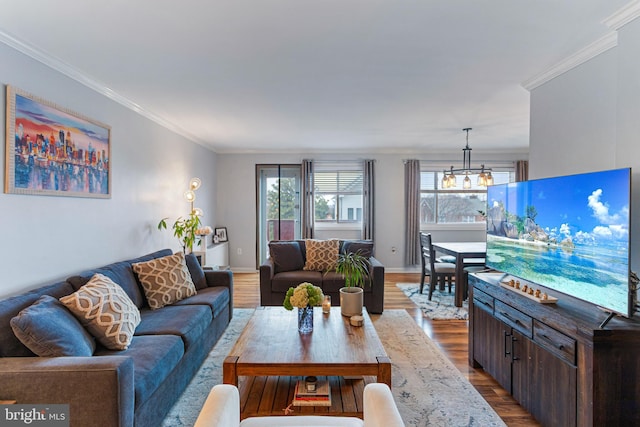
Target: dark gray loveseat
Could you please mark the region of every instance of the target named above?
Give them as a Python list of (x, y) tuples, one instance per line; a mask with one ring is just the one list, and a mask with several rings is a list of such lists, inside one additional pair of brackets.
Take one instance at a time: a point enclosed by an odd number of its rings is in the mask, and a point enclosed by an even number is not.
[[(111, 264), (23, 294), (0, 301), (0, 400), (15, 400), (19, 403), (34, 404), (70, 404), (70, 426), (157, 427), (180, 396), (232, 318), (233, 294), (232, 273), (227, 271), (202, 271), (192, 255), (186, 258), (198, 294), (156, 310), (150, 310), (131, 264), (170, 255), (173, 251), (166, 249), (139, 258)], [(9, 321), (26, 307), (30, 306), (44, 294), (59, 298), (72, 293), (86, 283), (95, 273), (101, 273), (120, 285), (140, 310), (141, 319), (129, 348), (120, 352), (98, 346), (92, 357), (37, 357), (15, 337)]]
[[(306, 251), (305, 240), (293, 240), (289, 241), (273, 241), (269, 243), (270, 251), (270, 256), (259, 268), (261, 306), (275, 306), (282, 305), (287, 290), (303, 282), (308, 282), (322, 288), (324, 294), (331, 296), (333, 305), (339, 305), (339, 291), (344, 285), (344, 278), (332, 271), (308, 271), (303, 269), (306, 259)], [(368, 283), (364, 288), (364, 305), (369, 313), (382, 313), (384, 301), (384, 267), (374, 256), (374, 247), (372, 241), (350, 240), (340, 240), (339, 251), (358, 252), (369, 258), (369, 278)]]

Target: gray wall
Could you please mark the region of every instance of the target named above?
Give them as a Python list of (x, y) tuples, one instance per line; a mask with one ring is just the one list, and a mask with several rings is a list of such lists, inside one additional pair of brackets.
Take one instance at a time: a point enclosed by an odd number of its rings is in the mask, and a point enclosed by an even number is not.
[[(180, 249), (170, 231), (160, 232), (155, 228), (159, 220), (167, 216), (174, 218), (188, 213), (190, 207), (182, 197), (191, 176), (199, 176), (203, 182), (196, 205), (205, 211), (204, 223), (215, 223), (216, 154), (170, 131), (58, 72), (5, 45), (0, 43), (0, 83), (11, 85), (111, 126), (112, 199), (102, 199), (17, 195), (0, 193), (0, 297), (14, 294), (50, 281), (64, 278), (81, 270), (139, 255), (166, 247)], [(2, 91), (0, 127), (5, 128), (6, 91)], [(5, 150), (0, 150), (0, 164), (5, 164)]]
[[(375, 225), (376, 256), (385, 266), (387, 271), (407, 271), (404, 261), (404, 168), (403, 159), (411, 158), (435, 160), (451, 160), (457, 165), (463, 162), (458, 150), (455, 154), (431, 153), (361, 155), (297, 153), (281, 154), (218, 154), (218, 226), (227, 226), (230, 242), (229, 249), (230, 263), (234, 271), (255, 271), (256, 257), (256, 209), (255, 164), (299, 164), (302, 159), (309, 158), (317, 160), (351, 160), (369, 158), (376, 160), (375, 171), (376, 200)], [(484, 228), (476, 226), (470, 229), (458, 230), (447, 227), (441, 227), (431, 230), (435, 240), (448, 241), (482, 241), (486, 238)], [(506, 153), (494, 154), (480, 153), (474, 159), (474, 165), (488, 159), (499, 160), (512, 160), (526, 158), (526, 154)]]
[(640, 20), (634, 20), (618, 30), (618, 45), (581, 65), (532, 90), (531, 94), (530, 179), (627, 167), (632, 167), (631, 246), (632, 255), (631, 266), (635, 272), (640, 266), (639, 222), (637, 218), (640, 211), (640, 130), (638, 126), (640, 114)]

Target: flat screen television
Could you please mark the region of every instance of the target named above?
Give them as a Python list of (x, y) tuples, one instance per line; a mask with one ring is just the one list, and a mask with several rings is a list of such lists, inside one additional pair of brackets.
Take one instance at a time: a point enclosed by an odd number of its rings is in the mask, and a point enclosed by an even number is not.
[(619, 169), (490, 186), (487, 192), (487, 252), (486, 263), (488, 267), (594, 304), (607, 311), (629, 317), (633, 315), (634, 303), (630, 283), (630, 238), (631, 168)]

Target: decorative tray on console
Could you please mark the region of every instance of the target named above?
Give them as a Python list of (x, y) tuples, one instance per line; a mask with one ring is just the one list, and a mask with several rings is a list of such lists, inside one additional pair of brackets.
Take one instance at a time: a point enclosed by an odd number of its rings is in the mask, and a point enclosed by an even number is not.
[(500, 284), (501, 286), (539, 303), (546, 304), (550, 304), (557, 303), (558, 298), (553, 297), (548, 295), (544, 292), (539, 289), (535, 288), (527, 283), (521, 284), (519, 280), (509, 279), (511, 280), (500, 280)]

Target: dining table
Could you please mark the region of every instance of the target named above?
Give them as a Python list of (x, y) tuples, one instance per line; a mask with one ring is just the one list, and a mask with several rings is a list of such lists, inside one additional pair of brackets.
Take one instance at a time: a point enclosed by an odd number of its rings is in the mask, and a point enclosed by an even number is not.
[(461, 307), (464, 299), (464, 286), (460, 286), (464, 281), (464, 267), (484, 265), (484, 259), (486, 256), (486, 242), (476, 242), (448, 242), (432, 243), (433, 248), (437, 252), (453, 256), (455, 257), (455, 291), (454, 302), (456, 307)]

